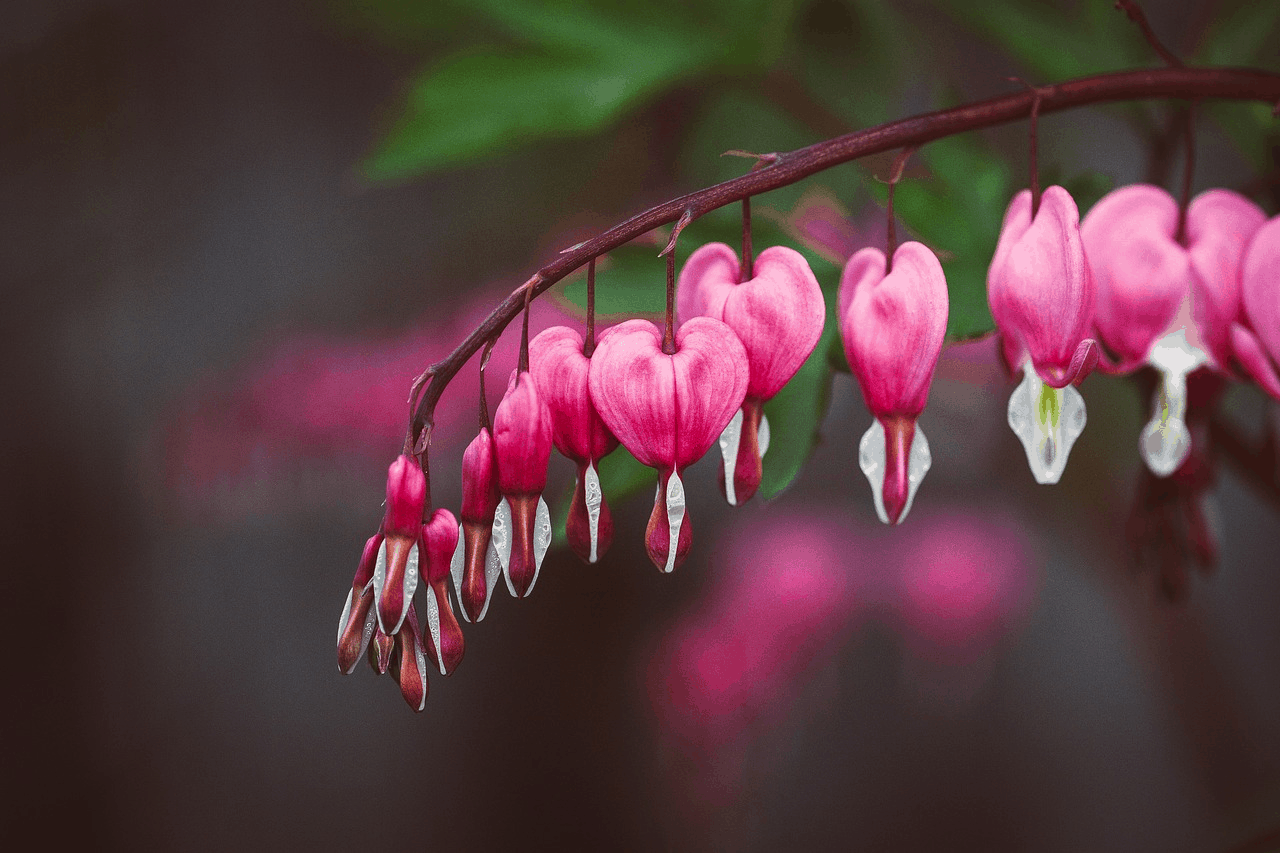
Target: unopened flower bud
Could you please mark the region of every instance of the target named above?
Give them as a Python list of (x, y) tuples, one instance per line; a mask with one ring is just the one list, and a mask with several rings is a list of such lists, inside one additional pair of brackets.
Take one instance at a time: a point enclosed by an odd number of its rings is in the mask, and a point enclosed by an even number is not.
[(505, 572), (509, 588), (516, 597), (528, 596), (535, 584), (542, 560), (551, 539), (549, 511), (540, 494), (544, 488), (552, 443), (551, 418), (539, 396), (534, 378), (528, 371), (513, 372), (506, 394), (494, 415), (494, 435), (500, 488), (505, 500), (498, 510), (496, 525), (505, 525), (511, 532), (509, 550), (505, 560)]

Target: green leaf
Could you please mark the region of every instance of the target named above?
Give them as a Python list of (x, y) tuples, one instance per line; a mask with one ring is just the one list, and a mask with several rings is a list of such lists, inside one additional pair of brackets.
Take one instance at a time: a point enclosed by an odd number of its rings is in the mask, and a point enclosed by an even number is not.
[(833, 304), (829, 304), (827, 320), (822, 337), (814, 351), (780, 393), (765, 404), (764, 411), (770, 423), (770, 444), (763, 461), (763, 475), (758, 494), (763, 500), (771, 499), (792, 484), (811, 455), (819, 439), (819, 431), (829, 403), (832, 377), (832, 371), (827, 362), (827, 351), (837, 338)]
[(1280, 40), (1280, 2), (1248, 2), (1239, 8), (1217, 15), (1197, 53), (1197, 57), (1205, 64), (1220, 65), (1239, 65), (1260, 63), (1275, 68), (1280, 57), (1275, 47)]
[(673, 53), (649, 55), (647, 62), (623, 63), (614, 58), (552, 56), (529, 52), (510, 54), (483, 52), (457, 55), (422, 73), (409, 89), (397, 124), (363, 164), (364, 174), (374, 181), (395, 180), (515, 149), (538, 139), (572, 137), (598, 131), (626, 110), (693, 68), (688, 57)]
[[(948, 341), (971, 339), (990, 332), (995, 326), (987, 302), (986, 276), (1011, 194), (1011, 179), (1007, 165), (979, 141), (966, 137), (951, 137), (930, 143), (917, 154), (929, 168), (933, 176), (924, 180), (905, 179), (895, 189), (895, 214), (919, 239), (939, 254), (947, 280), (950, 301), (947, 333)], [(876, 184), (870, 189), (881, 198), (887, 197), (887, 188)]]
[[(597, 261), (596, 280), (596, 311), (603, 321), (608, 321), (610, 315), (625, 315), (630, 318), (639, 315), (665, 315), (665, 260), (658, 257), (658, 248), (651, 244), (629, 244), (614, 250)], [(585, 311), (587, 294), (585, 270), (580, 270), (556, 288), (559, 297)]]

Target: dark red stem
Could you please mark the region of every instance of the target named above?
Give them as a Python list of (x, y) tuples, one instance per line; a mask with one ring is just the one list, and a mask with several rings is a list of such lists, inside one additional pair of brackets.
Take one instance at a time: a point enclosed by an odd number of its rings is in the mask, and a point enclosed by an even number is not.
[(907, 161), (915, 149), (912, 145), (902, 150), (895, 160), (892, 172), (888, 181), (887, 214), (887, 236), (885, 274), (888, 275), (892, 270), (892, 259), (897, 247), (896, 227), (893, 209), (894, 192), (897, 184), (901, 178)]
[(529, 355), (528, 351), (529, 341), (529, 313), (533, 290), (531, 286), (525, 291), (524, 300), (522, 330), (519, 357), (519, 372), (527, 372), (529, 368)]
[(491, 430), (492, 426), (487, 404), (487, 396), (485, 382), (486, 371), (492, 352), (497, 340), (496, 337), (489, 340), (482, 355), (479, 370), (479, 428)]
[(673, 355), (677, 351), (674, 340), (674, 307), (675, 275), (674, 271), (675, 261), (674, 250), (666, 255), (666, 307), (665, 328), (661, 346), (663, 354)]
[(1185, 117), (1185, 159), (1178, 224), (1176, 238), (1180, 245), (1186, 245), (1186, 223), (1188, 207), (1191, 199), (1192, 183), (1195, 165), (1195, 101), (1187, 105)]
[(751, 226), (750, 196), (742, 199), (742, 237), (740, 283), (748, 281), (754, 277), (753, 266), (753, 254)]
[(831, 167), (873, 154), (1027, 118), (1034, 104), (1044, 114), (1095, 104), (1141, 99), (1180, 98), (1217, 98), (1275, 103), (1280, 100), (1280, 74), (1254, 69), (1206, 68), (1162, 68), (1120, 72), (1075, 79), (1029, 91), (1023, 91), (903, 119), (829, 139), (791, 152), (769, 155), (767, 164), (742, 176), (651, 207), (557, 257), (504, 300), (449, 356), (431, 367), (427, 384), (414, 409), (411, 428), (415, 449), (422, 443), (441, 393), (463, 364), (490, 338), (500, 333), (521, 309), (526, 293), (534, 297), (592, 259), (663, 225), (675, 222), (673, 241), (683, 227), (705, 213), (758, 194), (792, 184)]
[(587, 280), (587, 299), (586, 332), (583, 349), (584, 357), (591, 358), (595, 348), (595, 280), (596, 258), (592, 257), (588, 263)]
[(1185, 66), (1181, 60), (1164, 46), (1155, 35), (1141, 7), (1131, 0), (1117, 0), (1114, 8), (1125, 11), (1131, 21), (1135, 23), (1148, 43), (1168, 66), (1172, 68), (1184, 68)]

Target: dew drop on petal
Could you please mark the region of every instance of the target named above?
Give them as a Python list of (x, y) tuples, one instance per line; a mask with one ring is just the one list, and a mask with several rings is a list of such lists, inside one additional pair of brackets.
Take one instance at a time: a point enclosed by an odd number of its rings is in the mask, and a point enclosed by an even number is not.
[(510, 505), (506, 498), (502, 498), (496, 510), (491, 535), (491, 546), (495, 551), (509, 590), (513, 597), (519, 597), (510, 578), (509, 571), (512, 543), (512, 519)]
[(598, 559), (598, 535), (599, 521), (603, 499), (599, 478), (593, 462), (589, 462), (584, 473), (584, 497), (589, 523), (590, 547), (589, 563), (595, 563)]
[(447, 675), (445, 660), (442, 644), (439, 607), (435, 594), (429, 593), (426, 597), (426, 620), (429, 633), (435, 649), (441, 675)]
[(534, 537), (533, 547), (535, 560), (535, 571), (525, 595), (531, 594), (536, 584), (545, 555), (549, 549), (553, 536), (549, 508), (544, 499), (539, 496), (535, 514)]
[(401, 612), (393, 631), (398, 632), (412, 603), (420, 578), (419, 565), (420, 556), (418, 544), (415, 542), (411, 547), (406, 562), (406, 568), (403, 586), (403, 604)]
[(743, 411), (740, 407), (735, 413), (719, 437), (718, 442), (722, 455), (724, 472), (725, 494), (727, 502), (732, 506), (737, 506), (734, 478), (741, 436), (742, 425), (744, 417)]
[(1086, 417), (1084, 399), (1073, 386), (1057, 389), (1044, 385), (1030, 363), (1024, 363), (1024, 378), (1010, 397), (1007, 416), (1009, 425), (1022, 443), (1033, 475), (1039, 484), (1056, 484), (1062, 475), (1072, 446), (1085, 427)]
[(1187, 343), (1185, 328), (1162, 337), (1153, 345), (1146, 361), (1161, 372), (1161, 384), (1155, 395), (1152, 418), (1142, 431), (1139, 444), (1141, 454), (1149, 469), (1158, 476), (1167, 477), (1179, 468), (1191, 451), (1191, 437), (1184, 421), (1186, 410), (1186, 378), (1189, 373), (1208, 361), (1205, 352)]
[(680, 531), (685, 513), (686, 499), (683, 484), (677, 472), (673, 471), (667, 485), (666, 500), (667, 516), (669, 527), (669, 548), (666, 564), (663, 571), (669, 574), (674, 569), (679, 540)]
[[(387, 544), (385, 538), (378, 549), (372, 581), (374, 592), (374, 602), (373, 609), (376, 611), (380, 610), (380, 602), (387, 572)], [(383, 625), (384, 633), (388, 633)]]
[(350, 589), (340, 618), (336, 642), (340, 643), (348, 620), (350, 616), (354, 598), (354, 589)]
[[(458, 541), (451, 559), (450, 570), (456, 595), (460, 601), (463, 585), (465, 555), (464, 527), (459, 523)], [(464, 620), (470, 621), (465, 607), (460, 607)]]

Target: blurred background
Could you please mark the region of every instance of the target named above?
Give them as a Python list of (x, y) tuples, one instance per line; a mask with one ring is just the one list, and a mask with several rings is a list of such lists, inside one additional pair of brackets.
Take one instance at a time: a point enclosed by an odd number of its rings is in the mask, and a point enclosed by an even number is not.
[[(695, 534), (690, 560), (670, 578), (650, 566), (641, 546), (650, 486), (616, 461), (616, 543), (597, 567), (554, 549), (529, 601), (498, 595), (455, 677), (434, 677), (425, 713), (410, 713), (390, 678), (336, 672), (332, 636), (363, 543), (380, 522), (385, 467), (401, 447), (409, 382), (554, 253), (654, 203), (742, 173), (750, 164), (721, 151), (779, 151), (901, 116), (1069, 76), (1157, 63), (1133, 26), (1107, 2), (739, 0), (584, 3), (567, 0), (282, 0), (177, 4), (138, 0), (49, 0), (0, 10), (0, 150), (8, 541), (6, 644), (16, 668), (5, 704), (3, 838), (36, 832), (45, 849), (477, 849), (1268, 850), (1280, 846), (1280, 472), (1216, 462), (1213, 477), (1164, 493), (1142, 478), (1135, 442), (1148, 405), (1138, 382), (1096, 375), (1083, 388), (1090, 420), (1059, 486), (1036, 487), (1004, 415), (1009, 390), (988, 339), (946, 348), (922, 423), (935, 459), (904, 527), (882, 529), (856, 461), (856, 442), (871, 421), (831, 334), (774, 411), (766, 502), (725, 507), (710, 458), (687, 475)], [(1005, 204), (1026, 181), (1026, 126), (1014, 125), (927, 146), (913, 159), (895, 199), (903, 228), (945, 257), (956, 340), (990, 330), (982, 286)], [(1144, 179), (1175, 187), (1182, 168), (1176, 103), (1077, 110), (1041, 119), (1041, 175), (1072, 188), (1083, 210), (1110, 187)], [(756, 249), (781, 241), (805, 251), (831, 300), (844, 257), (884, 240), (884, 161), (873, 159), (755, 199)], [(1146, 2), (1158, 36), (1189, 60), (1280, 69), (1280, 3)], [(1206, 104), (1199, 115), (1196, 187), (1236, 187), (1275, 215), (1278, 130), (1265, 105)], [(475, 430), (475, 363), (444, 394), (432, 459), (436, 503), (457, 508), (460, 452)], [(650, 240), (601, 263), (601, 311), (642, 315), (662, 307), (662, 265)], [(1276, 416), (1255, 387), (1227, 388), (1216, 415), (1254, 447)], [(581, 316), (580, 278), (536, 303), (535, 328)], [(726, 209), (687, 230), (678, 254), (736, 232), (738, 211)], [(514, 328), (494, 356), (491, 406), (516, 358)], [(573, 466), (554, 456), (548, 500), (564, 505)], [(1212, 571), (1194, 520), (1200, 506), (1217, 547)]]

